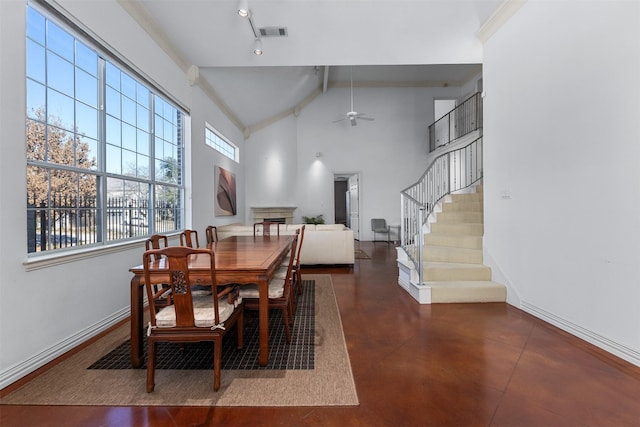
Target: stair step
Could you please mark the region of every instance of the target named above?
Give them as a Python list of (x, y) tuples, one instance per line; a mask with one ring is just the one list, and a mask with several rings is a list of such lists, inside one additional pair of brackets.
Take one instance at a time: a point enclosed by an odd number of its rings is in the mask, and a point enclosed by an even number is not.
[(463, 203), (472, 202), (483, 202), (483, 193), (458, 193), (456, 194), (451, 194), (446, 198), (454, 203), (463, 202)]
[(435, 281), (424, 283), (431, 287), (431, 303), (461, 303), (484, 302), (506, 302), (506, 287), (493, 281)]
[(446, 202), (442, 204), (442, 212), (459, 212), (463, 211), (465, 212), (469, 211), (474, 212), (483, 212), (483, 203), (476, 201), (471, 201), (469, 202), (456, 202), (454, 203), (450, 202)]
[(439, 223), (466, 222), (477, 223), (483, 223), (483, 211), (449, 211), (447, 212), (443, 212), (437, 213), (436, 217), (436, 221)]
[(436, 222), (429, 225), (430, 226), (431, 233), (439, 233), (451, 235), (460, 235), (483, 236), (483, 223), (440, 223)]
[(431, 262), (423, 262), (424, 271), (423, 276), (424, 281), (487, 281), (491, 280), (491, 269), (483, 264), (463, 263)]
[(482, 264), (483, 260), (483, 253), (482, 249), (457, 248), (451, 247), (425, 245), (423, 249), (423, 260), (426, 262), (436, 262), (459, 263)]
[(460, 248), (479, 249), (483, 248), (483, 243), (482, 236), (449, 235), (440, 233), (430, 233), (425, 235), (424, 239), (425, 245), (434, 246), (439, 246)]

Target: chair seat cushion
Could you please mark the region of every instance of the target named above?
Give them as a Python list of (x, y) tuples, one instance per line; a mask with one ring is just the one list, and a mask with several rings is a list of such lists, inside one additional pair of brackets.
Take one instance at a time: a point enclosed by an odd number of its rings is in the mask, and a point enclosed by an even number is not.
[(275, 273), (273, 277), (276, 279), (283, 279), (283, 281), (286, 277), (286, 274), (288, 269), (288, 265), (286, 266), (281, 266)]
[[(215, 326), (215, 310), (213, 304), (213, 299), (211, 295), (203, 295), (199, 296), (193, 296), (194, 318), (195, 327), (208, 327)], [(176, 326), (176, 322), (175, 307), (171, 305), (160, 310), (156, 315), (156, 327), (172, 327)], [(235, 305), (229, 303), (227, 297), (219, 299), (219, 319), (221, 324), (228, 319), (235, 309)]]
[[(269, 283), (269, 291), (268, 296), (270, 299), (277, 298), (281, 298), (284, 294), (284, 279), (273, 278)], [(259, 298), (259, 288), (257, 284), (250, 284), (246, 285), (241, 285), (239, 288), (239, 293), (242, 298)]]

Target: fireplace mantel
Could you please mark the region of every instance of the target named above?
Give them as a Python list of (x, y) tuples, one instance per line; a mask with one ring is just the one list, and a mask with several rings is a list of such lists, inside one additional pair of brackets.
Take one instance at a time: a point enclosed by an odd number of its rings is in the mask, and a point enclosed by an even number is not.
[(284, 218), (285, 224), (292, 224), (293, 218), (293, 214), (297, 207), (271, 206), (265, 207), (251, 207), (253, 214), (254, 222), (261, 222), (267, 220)]

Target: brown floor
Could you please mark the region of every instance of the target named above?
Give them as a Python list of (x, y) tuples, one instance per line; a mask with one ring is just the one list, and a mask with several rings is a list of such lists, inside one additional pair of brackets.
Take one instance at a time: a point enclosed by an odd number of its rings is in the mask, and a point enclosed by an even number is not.
[(575, 426), (640, 426), (640, 369), (563, 332), (517, 309), (503, 303), (419, 305), (398, 286), (393, 244), (362, 242), (357, 245), (371, 255), (372, 259), (356, 261), (354, 268), (303, 269), (303, 273), (331, 273), (340, 310), (360, 403), (360, 407), (233, 408), (147, 407), (68, 407), (0, 406), (0, 426), (195, 426), (206, 425), (249, 426)]

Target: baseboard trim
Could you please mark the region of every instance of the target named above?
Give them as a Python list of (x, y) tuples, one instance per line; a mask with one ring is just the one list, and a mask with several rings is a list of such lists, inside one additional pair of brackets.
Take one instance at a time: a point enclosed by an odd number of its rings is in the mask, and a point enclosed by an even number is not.
[(120, 322), (126, 319), (130, 316), (130, 308), (126, 307), (106, 318), (65, 339), (22, 362), (14, 365), (0, 372), (0, 390), (1, 390), (35, 371), (50, 362), (70, 351), (76, 347)]
[(640, 367), (640, 351), (634, 349), (614, 341), (599, 334), (566, 320), (527, 302), (522, 302), (520, 308), (524, 311), (577, 337), (628, 362)]

